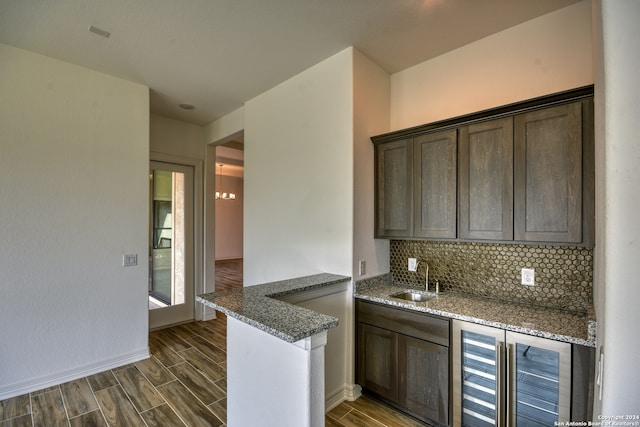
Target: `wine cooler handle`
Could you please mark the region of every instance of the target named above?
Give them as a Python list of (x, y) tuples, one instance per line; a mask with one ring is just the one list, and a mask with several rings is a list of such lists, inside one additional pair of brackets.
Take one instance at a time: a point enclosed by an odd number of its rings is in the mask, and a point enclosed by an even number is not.
[(505, 419), (503, 410), (505, 385), (503, 379), (503, 371), (504, 349), (504, 343), (500, 341), (497, 342), (496, 359), (496, 390), (497, 394), (496, 399), (496, 405), (497, 427), (505, 427)]
[(513, 346), (510, 344), (506, 346), (506, 411), (506, 415), (507, 427), (515, 426), (512, 411), (513, 411), (512, 404), (512, 393), (515, 394), (515, 384), (516, 383), (512, 384), (512, 365), (514, 362), (512, 358), (513, 351), (512, 350)]

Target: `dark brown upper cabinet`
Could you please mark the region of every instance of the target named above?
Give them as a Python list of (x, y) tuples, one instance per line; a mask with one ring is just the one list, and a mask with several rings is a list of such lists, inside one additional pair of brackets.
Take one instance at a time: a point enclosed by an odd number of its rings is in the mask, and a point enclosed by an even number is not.
[(594, 223), (593, 85), (464, 116), (373, 137), (376, 156), (376, 237), (391, 238), (445, 239), (483, 241), (554, 243), (593, 246)]
[(457, 136), (455, 128), (444, 131), (435, 132), (376, 145), (376, 237), (456, 238)]
[(515, 240), (524, 241), (579, 243), (583, 242), (583, 227), (585, 207), (583, 203), (583, 190), (592, 191), (590, 182), (584, 182), (584, 161), (583, 108), (590, 109), (586, 101), (547, 108), (515, 116), (514, 175), (514, 228)]
[(375, 152), (376, 188), (375, 206), (376, 212), (376, 237), (411, 237), (413, 233), (413, 138), (403, 139), (376, 146)]
[(414, 187), (414, 237), (437, 238), (456, 238), (456, 170), (457, 152), (456, 129), (451, 129), (443, 131), (421, 135), (414, 138)]
[(460, 127), (459, 152), (459, 238), (466, 239), (513, 240), (513, 117), (499, 119)]

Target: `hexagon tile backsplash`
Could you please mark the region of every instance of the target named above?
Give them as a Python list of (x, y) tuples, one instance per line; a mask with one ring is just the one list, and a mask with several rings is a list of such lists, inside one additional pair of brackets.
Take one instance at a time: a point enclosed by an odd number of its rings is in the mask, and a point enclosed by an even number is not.
[[(491, 243), (393, 240), (390, 246), (390, 257), (391, 271), (394, 282), (414, 286), (424, 286), (424, 262), (429, 264), (429, 281), (432, 286), (438, 280), (441, 292), (447, 290), (552, 308), (583, 312), (592, 306), (593, 250), (589, 248), (552, 246), (540, 246)], [(535, 272), (535, 286), (521, 285), (521, 268), (533, 268)], [(417, 258), (420, 262), (417, 272), (408, 272), (407, 267), (407, 258)]]

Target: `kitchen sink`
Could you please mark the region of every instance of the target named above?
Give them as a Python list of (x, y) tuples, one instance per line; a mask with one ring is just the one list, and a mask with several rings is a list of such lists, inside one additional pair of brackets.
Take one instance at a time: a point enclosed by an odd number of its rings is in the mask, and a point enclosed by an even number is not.
[(395, 298), (406, 300), (408, 301), (421, 302), (427, 301), (436, 297), (436, 294), (417, 291), (405, 291), (390, 295), (390, 297)]

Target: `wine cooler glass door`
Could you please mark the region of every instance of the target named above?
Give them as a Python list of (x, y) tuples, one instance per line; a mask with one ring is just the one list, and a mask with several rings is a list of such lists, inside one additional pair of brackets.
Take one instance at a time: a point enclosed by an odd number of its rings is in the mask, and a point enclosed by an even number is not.
[(570, 359), (571, 351), (570, 344), (541, 339), (526, 335), (508, 332), (507, 336), (509, 372), (508, 376), (510, 380), (509, 413), (511, 424), (520, 427), (536, 427), (542, 425), (551, 425), (555, 423), (569, 420), (570, 402)]
[(503, 390), (504, 331), (489, 327), (462, 322), (453, 322), (455, 342), (453, 347), (454, 383), (454, 425), (470, 427), (490, 427), (504, 425)]

